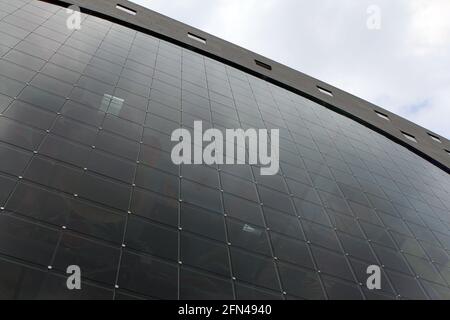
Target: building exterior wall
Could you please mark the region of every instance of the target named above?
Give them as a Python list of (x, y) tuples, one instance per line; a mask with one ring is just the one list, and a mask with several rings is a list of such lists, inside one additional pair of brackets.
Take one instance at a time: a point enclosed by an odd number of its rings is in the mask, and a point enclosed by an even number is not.
[[(376, 131), (319, 103), (255, 75), (187, 48), (102, 18), (83, 14), (80, 31), (66, 28), (68, 14), (63, 7), (40, 1), (0, 1), (0, 299), (45, 299), (68, 298), (103, 299), (373, 299), (427, 299), (450, 298), (450, 179), (437, 148), (426, 144), (407, 148), (410, 143)], [(202, 120), (205, 127), (280, 129), (280, 173), (273, 176), (260, 176), (258, 167), (247, 165), (174, 165), (171, 161), (171, 132), (180, 127), (191, 129), (195, 120)], [(382, 267), (382, 290), (371, 291), (366, 288), (367, 268), (370, 264)], [(71, 265), (79, 266), (82, 273), (82, 290), (68, 290), (66, 268)], [(91, 6), (100, 6), (106, 1), (90, 1)], [(332, 88), (334, 98), (341, 102), (339, 92)], [(337, 102), (323, 97), (324, 105)], [(429, 160), (422, 157), (430, 149)], [(155, 29), (159, 21), (151, 20)]]

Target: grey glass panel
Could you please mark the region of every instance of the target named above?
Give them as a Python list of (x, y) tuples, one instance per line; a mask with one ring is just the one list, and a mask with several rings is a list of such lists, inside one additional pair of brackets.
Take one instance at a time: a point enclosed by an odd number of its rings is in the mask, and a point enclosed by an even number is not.
[(330, 210), (328, 210), (328, 215), (331, 221), (331, 224), (338, 230), (349, 234), (357, 237), (364, 238), (364, 235), (362, 231), (357, 222), (357, 220), (346, 215), (340, 214)]
[(19, 99), (42, 108), (49, 111), (56, 112), (60, 110), (65, 101), (63, 97), (55, 95), (32, 86), (28, 86), (20, 93)]
[(165, 197), (160, 195), (137, 188), (134, 187), (131, 200), (131, 213), (156, 221), (173, 226), (178, 226), (178, 201), (174, 199)]
[(171, 138), (170, 135), (165, 134), (149, 128), (144, 128), (143, 135), (143, 143), (150, 146), (169, 152), (171, 152), (172, 148), (175, 144), (174, 142), (171, 142)]
[(304, 200), (318, 204), (321, 204), (321, 202), (315, 191), (315, 189), (309, 186), (302, 183), (299, 183), (293, 180), (287, 179), (287, 183), (292, 194), (297, 197), (303, 200)]
[(37, 71), (45, 64), (44, 60), (27, 54), (17, 50), (10, 50), (3, 58), (7, 60), (15, 63), (21, 66)]
[(4, 260), (0, 260), (0, 286), (2, 287), (1, 296), (2, 299), (20, 299), (27, 300), (31, 299), (44, 300), (62, 300), (66, 299), (83, 300), (99, 300), (112, 299), (113, 295), (113, 291), (104, 287), (81, 281), (82, 290), (67, 290), (67, 277), (46, 272), (19, 264)]
[(76, 83), (80, 76), (79, 72), (75, 72), (52, 63), (47, 63), (41, 71), (42, 73), (63, 81), (72, 84)]
[(239, 249), (231, 248), (231, 254), (234, 276), (239, 280), (243, 281), (274, 290), (279, 290), (275, 267), (273, 260), (269, 258), (265, 258), (251, 254)]
[(140, 255), (124, 250), (121, 261), (121, 270), (118, 282), (121, 288), (134, 292), (154, 297), (166, 299), (176, 299), (177, 295), (178, 269), (176, 265), (147, 256)]
[(414, 277), (401, 274), (396, 272), (386, 271), (394, 287), (399, 294), (403, 297), (411, 299), (415, 299), (422, 300), (426, 298), (425, 294), (421, 289), (418, 283)]
[(225, 209), (225, 213), (229, 216), (260, 226), (264, 226), (263, 218), (261, 211), (261, 207), (259, 203), (252, 202), (226, 193), (224, 193), (223, 196)]
[(421, 278), (425, 279), (432, 282), (440, 283), (444, 283), (444, 281), (432, 264), (427, 260), (405, 254), (405, 257), (415, 273), (417, 275)]
[(73, 265), (79, 266), (82, 271), (82, 276), (86, 278), (91, 279), (110, 284), (114, 284), (119, 261), (120, 249), (112, 247), (75, 236), (71, 234), (64, 234), (62, 237), (57, 249), (54, 263), (56, 268), (64, 272), (66, 271), (68, 266)]
[(180, 253), (183, 264), (195, 267), (230, 278), (230, 272), (228, 252), (226, 244), (222, 243), (217, 243), (210, 240), (187, 233), (182, 233), (180, 239)]
[(328, 228), (322, 226), (317, 224), (304, 221), (302, 223), (306, 237), (311, 243), (320, 245), (339, 252), (340, 248), (336, 238), (336, 234), (332, 229)]
[(42, 89), (59, 96), (66, 97), (71, 91), (72, 90), (72, 86), (54, 78), (47, 76), (43, 74), (38, 74), (40, 75), (35, 76), (31, 82), (31, 84), (35, 87)]
[(7, 209), (38, 220), (61, 226), (66, 225), (67, 229), (74, 230), (98, 238), (118, 243), (122, 241), (122, 236), (126, 217), (101, 207), (86, 203), (40, 187), (26, 183), (19, 183), (7, 204)]
[(396, 248), (387, 231), (383, 228), (363, 222), (360, 222), (360, 224), (363, 229), (367, 235), (368, 239), (369, 240), (382, 245), (390, 247), (394, 249)]
[(374, 244), (372, 246), (375, 252), (379, 258), (383, 265), (390, 269), (402, 272), (406, 274), (411, 274), (407, 265), (402, 255), (397, 252), (387, 248)]
[(258, 198), (256, 193), (256, 189), (254, 184), (246, 180), (243, 180), (227, 174), (223, 173), (221, 177), (222, 186), (225, 192), (231, 193), (255, 202), (258, 202)]
[(183, 177), (205, 185), (212, 188), (219, 188), (219, 178), (217, 170), (211, 167), (203, 165), (183, 165), (181, 169), (181, 174)]
[(142, 127), (134, 123), (127, 121), (123, 120), (119, 118), (108, 114), (106, 116), (102, 126), (106, 130), (111, 131), (117, 134), (125, 137), (135, 141), (140, 141), (142, 131)]
[(268, 238), (265, 230), (255, 226), (246, 223), (231, 219), (227, 219), (228, 232), (230, 241), (233, 245), (241, 247), (248, 250), (271, 256)]
[(95, 139), (98, 131), (96, 128), (79, 123), (69, 119), (60, 117), (56, 121), (51, 130), (51, 132), (55, 134), (76, 142), (91, 146), (94, 146)]
[(180, 275), (180, 299), (189, 300), (228, 300), (233, 298), (233, 293), (231, 281), (222, 279), (199, 272), (181, 268)]
[[(274, 189), (287, 194), (287, 190), (286, 185), (282, 176), (278, 175), (268, 176), (264, 176), (259, 173), (260, 168), (258, 168), (254, 167), (253, 169), (255, 176), (255, 180), (259, 183), (263, 185)], [(304, 195), (305, 199), (309, 196), (307, 191), (301, 190), (295, 186), (294, 187), (291, 183), (290, 187), (292, 192), (301, 195)]]
[(329, 299), (336, 300), (363, 300), (363, 296), (357, 285), (343, 282), (333, 278), (324, 276), (323, 279), (324, 286), (327, 293)]
[(215, 190), (210, 188), (205, 187), (199, 184), (188, 181), (183, 179), (181, 182), (181, 197), (183, 201), (203, 207), (206, 209), (212, 210), (218, 212), (222, 212), (222, 207), (220, 194), (219, 190)]
[(349, 204), (351, 208), (352, 212), (353, 215), (358, 219), (380, 226), (384, 226), (383, 224), (374, 210), (368, 207), (349, 201)]
[(124, 184), (115, 182), (110, 179), (105, 179), (97, 175), (86, 173), (80, 183), (80, 190), (79, 195), (91, 200), (125, 211), (127, 210), (131, 191), (130, 187)]
[(25, 173), (25, 178), (26, 178), (37, 183), (73, 194), (77, 193), (79, 189), (82, 172), (81, 170), (66, 165), (62, 163), (43, 158), (42, 156), (34, 157)]
[(16, 183), (16, 179), (13, 179), (6, 176), (0, 175), (0, 203), (5, 203), (13, 189)]
[(354, 281), (354, 279), (348, 263), (346, 259), (343, 255), (337, 254), (330, 251), (313, 246), (312, 248), (313, 254), (319, 269), (324, 273), (344, 279), (350, 281)]
[(422, 280), (421, 282), (429, 296), (432, 298), (430, 299), (439, 300), (446, 300), (450, 299), (450, 290), (446, 287), (442, 286)]
[[(377, 265), (377, 262), (368, 262), (351, 258), (349, 258), (350, 263), (355, 274), (356, 279), (360, 282), (364, 284), (367, 280), (368, 276), (367, 272), (367, 268), (371, 265)], [(390, 284), (389, 279), (384, 269), (382, 267), (381, 272), (381, 290), (369, 290), (372, 292), (377, 291), (375, 292), (388, 293), (394, 295), (394, 291)], [(367, 297), (367, 291), (366, 294)]]
[(31, 158), (31, 154), (18, 149), (11, 146), (0, 144), (0, 171), (6, 172), (15, 175), (21, 175), (26, 166)]
[(127, 225), (127, 230), (125, 238), (125, 244), (130, 248), (164, 258), (177, 261), (178, 252), (178, 239), (176, 231), (167, 227), (153, 223), (137, 217), (130, 216)]
[(59, 231), (41, 226), (4, 214), (0, 215), (0, 253), (17, 258), (34, 263), (46, 266), (50, 265), (52, 255), (57, 243)]
[(295, 264), (309, 268), (314, 269), (314, 267), (311, 256), (309, 252), (307, 244), (303, 242), (272, 233), (270, 237), (273, 245), (274, 254), (278, 259), (283, 260), (287, 262)]
[(289, 197), (285, 194), (273, 191), (264, 187), (258, 186), (259, 193), (262, 201), (264, 205), (274, 209), (278, 210), (294, 215), (294, 211)]
[(319, 192), (320, 197), (324, 204), (326, 208), (329, 208), (335, 211), (340, 212), (344, 214), (348, 214), (352, 211), (351, 210), (347, 203), (343, 198), (324, 192)]
[(214, 212), (210, 212), (201, 208), (182, 203), (180, 213), (180, 221), (181, 227), (185, 230), (196, 233), (203, 236), (211, 238), (217, 240), (225, 242), (225, 224), (224, 217)]
[(0, 140), (32, 151), (36, 151), (37, 147), (42, 140), (44, 136), (43, 132), (20, 124), (14, 121), (5, 118), (0, 116)]
[(357, 258), (376, 264), (376, 259), (372, 252), (370, 245), (365, 241), (342, 233), (338, 233), (338, 236), (341, 242), (344, 249), (345, 253)]
[(139, 144), (126, 139), (114, 134), (109, 133), (102, 130), (98, 135), (96, 139), (95, 144), (96, 148), (106, 151), (115, 155), (119, 156), (135, 161), (137, 160), (139, 151)]
[(99, 127), (101, 124), (105, 115), (104, 112), (98, 111), (81, 104), (79, 104), (73, 101), (68, 101), (61, 110), (61, 114), (66, 117), (82, 122), (89, 125)]
[(39, 149), (39, 153), (47, 156), (54, 159), (81, 167), (86, 167), (90, 151), (92, 150), (89, 147), (81, 145), (59, 137), (58, 136), (48, 135), (43, 142)]
[(245, 285), (241, 283), (236, 283), (235, 286), (236, 294), (236, 298), (240, 300), (282, 300), (281, 294), (273, 291), (264, 290), (264, 289), (253, 286)]
[(35, 72), (20, 66), (14, 63), (5, 60), (1, 60), (0, 63), (0, 70), (2, 71), (2, 75), (4, 75), (20, 82), (26, 82), (30, 81), (35, 74)]
[(288, 293), (302, 298), (308, 299), (312, 299), (316, 300), (325, 298), (324, 294), (319, 281), (317, 273), (313, 271), (305, 269), (296, 268), (285, 264), (279, 263), (278, 266), (281, 280), (283, 285), (283, 289)]
[(132, 162), (127, 160), (123, 160), (119, 158), (100, 151), (94, 150), (96, 151), (91, 152), (87, 166), (88, 170), (108, 176), (122, 181), (128, 184), (131, 184), (134, 177), (135, 168), (135, 164)]
[[(425, 242), (421, 242), (421, 245), (427, 253), (431, 260), (443, 265), (448, 265), (449, 261), (450, 263), (450, 258), (448, 253), (443, 249), (439, 247), (430, 245), (429, 244)], [(416, 255), (421, 257), (425, 258), (424, 256)]]
[(179, 182), (177, 177), (163, 172), (143, 165), (138, 165), (136, 171), (135, 184), (140, 187), (153, 191), (160, 192), (173, 197), (177, 198), (178, 192), (178, 186)]
[(294, 197), (294, 202), (299, 216), (307, 220), (321, 224), (329, 227), (331, 226), (329, 218), (326, 213), (322, 206), (306, 201), (301, 200)]
[(237, 177), (238, 177), (249, 180), (253, 180), (252, 172), (251, 171), (250, 166), (246, 165), (237, 165), (239, 166), (233, 165), (228, 165), (224, 164), (219, 166), (221, 170), (222, 170), (227, 173), (229, 173)]
[(298, 219), (292, 216), (266, 208), (264, 208), (264, 213), (268, 227), (275, 232), (290, 236), (291, 237), (301, 239), (305, 239), (301, 228)]

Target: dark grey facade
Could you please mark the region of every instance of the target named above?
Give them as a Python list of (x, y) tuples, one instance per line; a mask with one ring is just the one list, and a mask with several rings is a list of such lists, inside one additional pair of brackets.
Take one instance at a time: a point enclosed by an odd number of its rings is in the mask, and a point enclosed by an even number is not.
[[(34, 0), (0, 0), (0, 299), (450, 299), (450, 212), (449, 141), (442, 137), (438, 143), (424, 129), (325, 84), (204, 33), (124, 1), (69, 1), (85, 8), (80, 31), (66, 28), (68, 14), (62, 6)], [(214, 128), (280, 128), (280, 174), (260, 177), (258, 167), (246, 165), (174, 166), (170, 158), (172, 130), (182, 127), (190, 128), (196, 119)], [(373, 291), (366, 289), (367, 266), (382, 266), (382, 289)], [(66, 285), (68, 265), (78, 265), (82, 272), (82, 290), (69, 290)], [(138, 12), (134, 16), (115, 9), (117, 2)], [(187, 37), (188, 31), (206, 40), (206, 45)], [(415, 136), (417, 142), (409, 141), (401, 132)], [(332, 92), (332, 97), (318, 91), (317, 86)], [(381, 119), (374, 110), (386, 115), (390, 120)]]

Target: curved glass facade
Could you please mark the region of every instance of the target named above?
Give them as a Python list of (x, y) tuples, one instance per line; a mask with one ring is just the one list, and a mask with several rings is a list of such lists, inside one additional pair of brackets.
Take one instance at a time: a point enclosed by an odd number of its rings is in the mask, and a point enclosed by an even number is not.
[[(67, 9), (38, 1), (0, 0), (0, 299), (400, 299), (450, 299), (450, 176), (401, 146), (357, 123), (304, 98), (233, 68), (172, 44), (96, 17), (83, 15), (80, 30), (67, 29)], [(280, 129), (280, 173), (273, 176), (261, 176), (259, 168), (248, 165), (174, 165), (171, 160), (171, 133), (179, 127), (192, 128), (195, 120), (203, 120), (203, 127)], [(369, 265), (381, 266), (381, 290), (369, 290), (366, 286)], [(66, 269), (72, 265), (79, 266), (81, 273), (81, 290), (68, 290)]]

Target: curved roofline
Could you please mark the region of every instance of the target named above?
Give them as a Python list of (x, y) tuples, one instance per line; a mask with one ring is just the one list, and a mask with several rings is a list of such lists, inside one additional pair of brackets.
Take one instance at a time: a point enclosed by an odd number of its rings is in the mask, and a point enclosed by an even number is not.
[[(72, 5), (78, 5), (82, 12), (117, 23), (130, 28), (156, 37), (201, 54), (238, 69), (302, 96), (324, 106), (361, 124), (401, 145), (450, 174), (450, 144), (449, 140), (389, 111), (319, 80), (248, 50), (151, 10), (125, 0), (39, 0), (65, 7)], [(116, 8), (117, 5), (130, 9), (136, 13), (134, 15)], [(414, 137), (418, 142), (411, 141), (403, 133)], [(430, 135), (438, 138), (441, 142), (435, 141)], [(380, 116), (387, 116), (389, 120), (384, 119)]]

